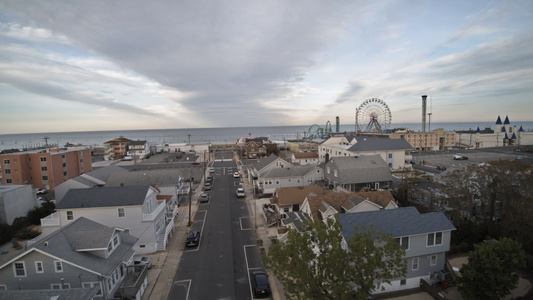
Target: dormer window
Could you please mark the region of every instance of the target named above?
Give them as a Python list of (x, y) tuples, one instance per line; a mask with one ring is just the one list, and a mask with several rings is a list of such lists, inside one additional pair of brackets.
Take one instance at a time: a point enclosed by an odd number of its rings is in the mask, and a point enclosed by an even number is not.
[(107, 255), (109, 256), (114, 250), (115, 249), (120, 245), (120, 239), (118, 235), (119, 234), (114, 234), (112, 239), (109, 241), (107, 249)]

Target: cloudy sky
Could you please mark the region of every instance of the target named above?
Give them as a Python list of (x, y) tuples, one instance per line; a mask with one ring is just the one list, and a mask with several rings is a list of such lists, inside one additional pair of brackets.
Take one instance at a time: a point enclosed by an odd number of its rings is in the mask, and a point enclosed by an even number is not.
[(433, 122), (494, 121), (498, 115), (507, 116), (513, 121), (533, 121), (533, 1), (395, 1), (324, 1), (302, 0), (279, 1), (237, 0), (82, 1), (60, 0), (35, 1), (0, 0), (0, 133), (220, 127), (232, 127), (325, 124), (339, 116), (342, 124), (354, 124), (355, 109), (368, 98), (379, 98), (386, 102), (391, 110), (393, 123), (419, 122), (421, 117), (421, 95), (427, 94)]

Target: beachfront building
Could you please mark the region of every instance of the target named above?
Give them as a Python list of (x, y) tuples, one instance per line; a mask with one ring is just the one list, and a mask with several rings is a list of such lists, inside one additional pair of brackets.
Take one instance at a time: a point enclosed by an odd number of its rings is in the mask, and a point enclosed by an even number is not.
[(413, 148), (422, 151), (430, 151), (443, 150), (450, 149), (456, 145), (456, 139), (455, 141), (456, 134), (454, 131), (450, 132), (445, 132), (443, 128), (439, 128), (431, 131), (432, 132), (413, 132), (408, 130), (400, 131), (396, 131), (393, 133), (387, 135), (392, 139), (403, 139), (407, 141)]
[(139, 140), (137, 141), (133, 141), (129, 142), (127, 150), (127, 156), (132, 158), (135, 159), (139, 159), (141, 160), (149, 156), (150, 152), (150, 147), (148, 142), (144, 140), (143, 141)]
[(457, 131), (456, 133), (457, 145), (461, 148), (476, 148), (474, 149), (482, 148), (508, 146), (515, 146), (518, 148), (523, 145), (533, 145), (533, 132), (527, 132), (520, 126), (512, 126), (508, 116), (506, 116), (503, 123), (499, 115), (495, 123), (495, 130), (488, 127), (482, 130), (479, 127), (475, 130), (471, 130)]
[(326, 163), (325, 168), (324, 178), (328, 186), (332, 188), (340, 186), (353, 192), (360, 190), (363, 188), (368, 188), (377, 190), (391, 187), (393, 178), (391, 174), (390, 168), (380, 155), (364, 155), (366, 156), (338, 157), (333, 157)]
[(0, 155), (0, 163), (2, 171), (2, 184), (32, 185), (35, 188), (41, 188), (52, 191), (60, 184), (70, 179), (92, 170), (91, 157), (91, 151), (89, 148), (73, 150), (68, 150), (64, 148), (50, 148), (50, 149), (16, 152)]
[(108, 145), (113, 149), (114, 155), (114, 159), (120, 159), (126, 156), (127, 155), (128, 145), (132, 140), (125, 138), (121, 136), (121, 137), (105, 142), (104, 144)]
[(319, 158), (321, 162), (327, 163), (331, 157), (356, 157), (368, 155), (379, 155), (386, 163), (390, 169), (394, 170), (402, 168), (411, 168), (410, 162), (412, 158), (410, 151), (414, 149), (405, 139), (394, 139), (384, 136), (361, 136), (336, 136), (328, 139), (319, 145)]

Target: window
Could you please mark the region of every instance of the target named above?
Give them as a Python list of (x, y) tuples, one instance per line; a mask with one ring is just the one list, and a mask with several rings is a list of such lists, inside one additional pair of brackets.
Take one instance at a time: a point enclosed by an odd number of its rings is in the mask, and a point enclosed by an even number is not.
[(396, 238), (395, 240), (396, 244), (400, 245), (403, 248), (407, 250), (408, 248), (409, 250), (409, 238), (408, 236), (406, 237)]
[(431, 255), (430, 258), (430, 266), (435, 266), (437, 263), (437, 255)]
[(72, 220), (74, 219), (73, 215), (73, 211), (68, 211), (66, 212), (67, 220)]
[(118, 217), (121, 218), (125, 217), (125, 212), (124, 208), (118, 208)]
[(442, 232), (437, 232), (433, 233), (429, 233), (427, 236), (427, 244), (428, 248), (430, 246), (442, 245)]
[(47, 171), (47, 166), (42, 166), (41, 169), (41, 171)]
[(330, 167), (328, 165), (327, 169), (327, 173), (330, 174)]
[(42, 176), (42, 180), (45, 181), (49, 180), (48, 179), (48, 176)]
[(11, 170), (10, 169), (6, 169), (4, 170), (5, 174), (11, 174)]
[(389, 153), (388, 158), (392, 158), (392, 153)]
[(12, 160), (14, 161), (12, 162), (17, 163), (17, 159), (16, 158)]
[(337, 177), (338, 177), (338, 173), (336, 169), (334, 171), (334, 176)]
[(67, 176), (67, 172), (65, 170), (63, 173), (64, 176)]
[(406, 285), (406, 279), (401, 279), (400, 284), (400, 285), (404, 286), (402, 285)]
[(119, 240), (118, 235), (115, 235), (113, 238), (113, 247), (117, 247), (119, 244)]
[(12, 179), (6, 178), (6, 183), (9, 183), (7, 184), (12, 183)]
[(26, 263), (18, 261), (20, 262), (14, 262), (13, 265), (15, 277), (26, 277), (25, 266), (25, 264)]
[(44, 269), (42, 261), (35, 261), (35, 265), (36, 273), (44, 273)]
[(413, 258), (412, 261), (412, 269), (413, 271), (418, 270), (419, 266), (419, 258)]
[(46, 157), (40, 157), (40, 161), (42, 162), (46, 162)]
[(61, 261), (54, 261), (55, 272), (63, 272), (62, 263)]
[(3, 161), (4, 165), (9, 165), (10, 164), (10, 160), (8, 159), (4, 159)]

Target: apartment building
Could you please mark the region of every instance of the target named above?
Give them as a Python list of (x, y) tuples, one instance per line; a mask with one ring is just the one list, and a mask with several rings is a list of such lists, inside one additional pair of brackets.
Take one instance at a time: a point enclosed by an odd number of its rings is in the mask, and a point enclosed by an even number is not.
[(50, 149), (18, 152), (0, 155), (0, 163), (2, 171), (2, 184), (33, 185), (34, 188), (41, 188), (53, 191), (55, 187), (70, 179), (92, 170), (91, 157), (91, 153), (89, 148), (84, 149), (68, 150), (64, 148), (52, 148)]

